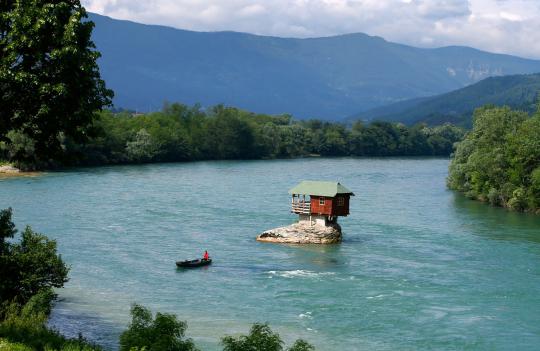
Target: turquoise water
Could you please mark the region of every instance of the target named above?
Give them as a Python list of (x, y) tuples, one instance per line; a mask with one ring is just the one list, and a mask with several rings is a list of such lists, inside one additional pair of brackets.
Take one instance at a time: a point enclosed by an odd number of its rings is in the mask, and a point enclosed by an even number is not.
[[(12, 206), (19, 229), (28, 224), (58, 241), (61, 254), (71, 266), (71, 281), (59, 292), (60, 300), (54, 311), (51, 324), (67, 335), (83, 335), (109, 348), (115, 348), (118, 335), (129, 321), (129, 306), (134, 301), (160, 311), (174, 313), (189, 322), (188, 335), (204, 350), (218, 350), (220, 336), (245, 332), (254, 321), (267, 322), (288, 342), (298, 337), (306, 338), (320, 350), (430, 350), (434, 349), (519, 350), (540, 349), (540, 217), (507, 212), (465, 199), (445, 189), (448, 159), (354, 159), (346, 158), (236, 162), (213, 162), (93, 168), (46, 174), (40, 177), (0, 179), (0, 208)], [(303, 179), (339, 180), (356, 193), (351, 202), (351, 215), (340, 220), (344, 233), (344, 243), (330, 246), (290, 246), (255, 242), (254, 237), (263, 230), (293, 222), (295, 218), (289, 211), (288, 189)], [(201, 255), (206, 248), (216, 261), (208, 268), (178, 272), (174, 261)]]

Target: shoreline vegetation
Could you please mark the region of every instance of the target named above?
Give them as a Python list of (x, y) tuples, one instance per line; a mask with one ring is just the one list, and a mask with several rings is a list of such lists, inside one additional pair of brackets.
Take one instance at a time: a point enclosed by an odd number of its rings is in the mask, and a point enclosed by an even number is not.
[(9, 163), (4, 162), (4, 163), (0, 162), (0, 180), (3, 179), (17, 177), (29, 177), (38, 176), (44, 173), (45, 172), (35, 171), (29, 172), (23, 171)]
[(530, 116), (525, 112), (513, 110), (508, 107), (484, 107), (476, 110), (473, 117), (473, 128), (457, 146), (449, 167), (449, 175), (447, 179), (447, 184), (449, 188), (460, 192), (469, 198), (477, 200), (516, 211), (540, 214), (540, 103), (537, 112)]
[(62, 154), (55, 158), (40, 159), (35, 141), (21, 131), (12, 130), (6, 135), (5, 142), (0, 143), (0, 158), (8, 161), (22, 170), (37, 170), (79, 166), (90, 166), (168, 162), (181, 162), (207, 160), (236, 160), (294, 158), (320, 156), (450, 156), (455, 143), (463, 138), (466, 130), (449, 124), (433, 127), (421, 124), (410, 127), (397, 123), (375, 121), (369, 124), (357, 122), (350, 128), (340, 123), (315, 120), (295, 120), (288, 114), (277, 116), (254, 113), (235, 108), (218, 105), (206, 110), (197, 105), (191, 106), (175, 103), (165, 105), (162, 111), (145, 114), (105, 111), (96, 113), (92, 126), (88, 130), (88, 141), (78, 143), (64, 135), (59, 134)]

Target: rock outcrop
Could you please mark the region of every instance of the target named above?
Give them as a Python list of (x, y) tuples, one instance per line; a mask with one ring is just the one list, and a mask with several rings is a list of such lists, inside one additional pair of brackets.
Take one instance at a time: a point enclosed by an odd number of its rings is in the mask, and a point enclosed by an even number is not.
[(302, 221), (288, 226), (268, 230), (257, 236), (257, 241), (279, 243), (302, 244), (331, 244), (340, 242), (342, 238), (341, 228), (339, 224), (335, 223), (326, 225), (312, 224), (311, 226), (309, 222)]
[(2, 165), (4, 166), (0, 166), (0, 173), (6, 173), (10, 174), (15, 173), (19, 173), (20, 171), (19, 169), (10, 165)]

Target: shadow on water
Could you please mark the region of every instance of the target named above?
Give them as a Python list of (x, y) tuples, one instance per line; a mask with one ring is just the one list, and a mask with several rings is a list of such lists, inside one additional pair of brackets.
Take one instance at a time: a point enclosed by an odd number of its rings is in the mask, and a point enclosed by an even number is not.
[(118, 350), (118, 340), (121, 333), (125, 330), (127, 326), (115, 321), (111, 321), (100, 317), (97, 315), (81, 312), (76, 312), (70, 309), (70, 305), (72, 301), (61, 300), (57, 302), (49, 320), (49, 327), (55, 330), (61, 330), (61, 334), (68, 338), (78, 338), (80, 333), (86, 339), (103, 347), (107, 350)]
[(318, 270), (325, 270), (337, 268), (346, 264), (346, 262), (341, 254), (342, 250), (342, 243), (337, 244), (323, 245), (291, 245), (292, 253), (295, 258), (292, 262), (303, 262), (311, 267), (311, 269)]
[(186, 273), (196, 271), (200, 271), (205, 272), (210, 270), (210, 266), (208, 264), (207, 266), (195, 267), (191, 268), (181, 267), (176, 267), (176, 269), (175, 269), (177, 273)]
[(343, 233), (342, 244), (363, 244), (371, 240), (372, 239), (371, 234), (362, 233), (358, 234), (351, 234)]
[(533, 214), (514, 212), (503, 208), (491, 206), (488, 204), (473, 200), (467, 198), (461, 194), (455, 193), (453, 203), (456, 216), (460, 217), (462, 226), (466, 227), (472, 234), (496, 240), (517, 241), (527, 241), (536, 243), (540, 243), (540, 216)]

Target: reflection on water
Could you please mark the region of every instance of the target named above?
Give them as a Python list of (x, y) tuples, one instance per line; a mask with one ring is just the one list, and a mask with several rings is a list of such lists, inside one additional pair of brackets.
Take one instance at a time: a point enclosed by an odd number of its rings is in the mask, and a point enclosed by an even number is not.
[(494, 207), (488, 205), (477, 201), (471, 200), (460, 194), (455, 194), (454, 201), (455, 210), (461, 221), (464, 228), (474, 234), (497, 240), (525, 240), (537, 243), (540, 243), (540, 216), (533, 214), (526, 214), (510, 211), (504, 208)]

